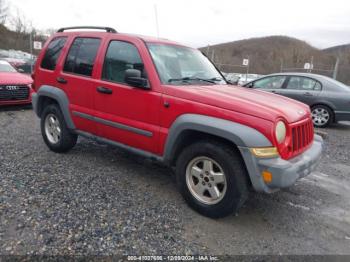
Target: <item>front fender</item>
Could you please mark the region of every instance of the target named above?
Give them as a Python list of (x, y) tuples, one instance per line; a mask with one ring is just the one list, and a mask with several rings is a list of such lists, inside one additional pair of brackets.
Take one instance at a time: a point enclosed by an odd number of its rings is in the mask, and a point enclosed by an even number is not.
[(271, 142), (261, 133), (255, 129), (238, 123), (218, 118), (203, 115), (193, 114), (184, 114), (176, 119), (172, 125), (169, 131), (165, 146), (164, 155), (164, 160), (169, 162), (173, 158), (176, 150), (176, 146), (180, 139), (183, 132), (189, 130), (198, 131), (226, 139), (232, 142), (239, 147), (268, 147), (272, 146)]

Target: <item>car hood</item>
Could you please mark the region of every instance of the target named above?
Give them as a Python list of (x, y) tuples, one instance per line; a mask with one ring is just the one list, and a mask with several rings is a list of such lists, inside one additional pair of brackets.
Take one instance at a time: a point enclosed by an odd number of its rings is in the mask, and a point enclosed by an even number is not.
[(289, 123), (293, 123), (310, 116), (310, 109), (306, 104), (278, 95), (263, 91), (230, 85), (202, 85), (200, 86), (188, 85), (182, 86), (168, 86), (174, 96), (222, 108), (262, 118), (273, 122), (282, 117)]
[(31, 84), (32, 82), (32, 78), (29, 76), (24, 74), (13, 72), (0, 72), (0, 85), (24, 85)]

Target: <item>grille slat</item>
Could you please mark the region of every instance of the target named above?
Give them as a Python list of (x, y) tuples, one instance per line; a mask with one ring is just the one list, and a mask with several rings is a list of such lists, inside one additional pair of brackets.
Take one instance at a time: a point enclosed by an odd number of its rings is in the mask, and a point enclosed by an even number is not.
[(0, 100), (4, 101), (5, 100), (24, 100), (28, 99), (29, 95), (29, 88), (28, 86), (8, 85), (3, 85), (1, 86), (0, 87)]
[(311, 119), (306, 122), (301, 123), (294, 126), (292, 126), (292, 140), (291, 142), (292, 156), (294, 156), (301, 152), (302, 152), (312, 143), (313, 139), (313, 126), (312, 121)]

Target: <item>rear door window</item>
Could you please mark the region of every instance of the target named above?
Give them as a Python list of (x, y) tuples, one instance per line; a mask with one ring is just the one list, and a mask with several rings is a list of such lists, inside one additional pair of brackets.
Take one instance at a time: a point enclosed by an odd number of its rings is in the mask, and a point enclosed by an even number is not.
[(100, 45), (101, 40), (96, 38), (84, 38), (80, 37), (76, 38), (71, 46), (66, 59), (63, 70), (65, 72), (88, 76), (90, 77), (92, 74), (94, 64), (98, 49)]
[(56, 65), (59, 57), (66, 41), (67, 37), (59, 37), (54, 39), (49, 43), (49, 44), (42, 60), (41, 64), (41, 68), (47, 69), (50, 70), (55, 70)]
[(321, 88), (321, 84), (317, 81), (313, 79), (305, 77), (299, 76), (292, 76), (289, 81), (286, 87), (287, 89), (302, 90), (306, 91), (315, 90), (320, 90)]

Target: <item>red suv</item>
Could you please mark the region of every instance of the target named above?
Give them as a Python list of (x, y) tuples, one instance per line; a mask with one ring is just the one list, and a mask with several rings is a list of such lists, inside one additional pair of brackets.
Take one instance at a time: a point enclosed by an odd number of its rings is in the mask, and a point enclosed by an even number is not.
[(178, 188), (190, 206), (202, 214), (211, 217), (222, 217), (236, 211), (248, 197), (249, 189), (269, 193), (292, 185), (296, 180), (309, 174), (315, 167), (322, 151), (322, 139), (314, 133), (310, 112), (307, 105), (287, 98), (257, 90), (250, 90), (228, 84), (223, 76), (200, 51), (171, 41), (155, 38), (118, 33), (112, 28), (90, 28), (103, 29), (107, 32), (79, 31), (75, 27), (61, 29), (47, 41), (36, 63), (34, 78), (33, 108), (41, 120), (42, 136), (48, 147), (54, 152), (66, 152), (74, 146), (79, 135), (124, 148), (136, 153), (159, 160), (175, 168)]

